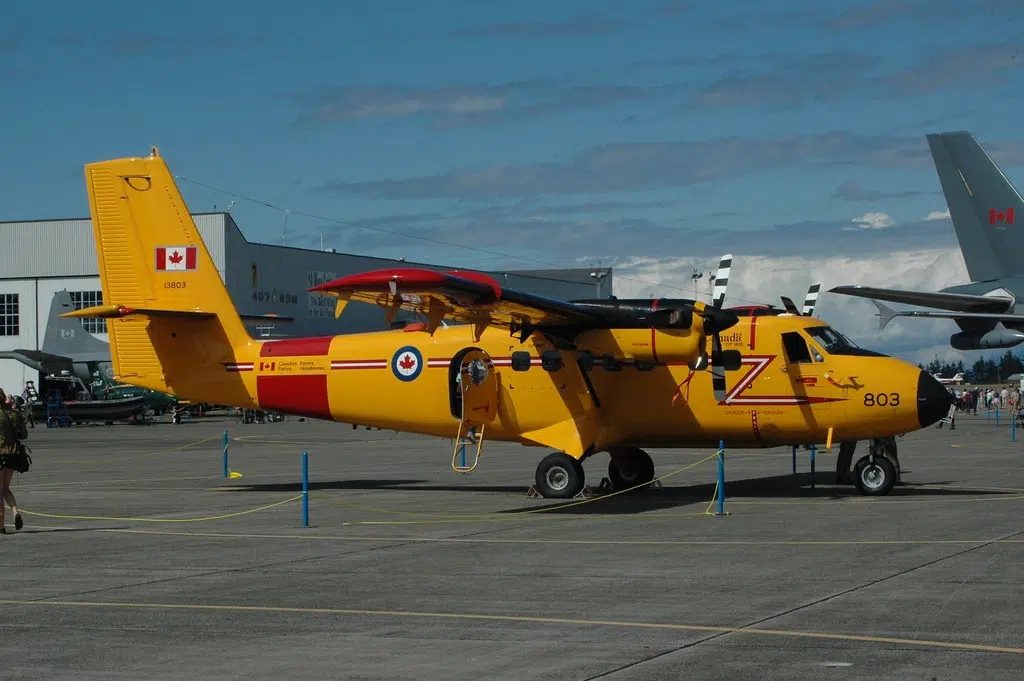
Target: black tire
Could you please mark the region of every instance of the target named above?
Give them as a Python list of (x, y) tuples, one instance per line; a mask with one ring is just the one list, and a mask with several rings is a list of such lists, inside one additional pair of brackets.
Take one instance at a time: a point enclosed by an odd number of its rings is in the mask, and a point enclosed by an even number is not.
[(869, 496), (881, 496), (889, 494), (892, 490), (896, 482), (897, 476), (896, 470), (891, 461), (884, 457), (876, 456), (872, 462), (869, 456), (859, 460), (855, 468), (855, 484), (860, 493)]
[(611, 456), (608, 469), (608, 476), (614, 490), (618, 491), (633, 488), (638, 491), (654, 480), (655, 476), (655, 468), (653, 460), (646, 452), (638, 448), (629, 448), (629, 450), (615, 453)]
[(583, 490), (585, 483), (585, 476), (582, 465), (578, 460), (562, 452), (555, 452), (547, 456), (538, 464), (535, 475), (535, 489), (545, 498), (571, 499)]

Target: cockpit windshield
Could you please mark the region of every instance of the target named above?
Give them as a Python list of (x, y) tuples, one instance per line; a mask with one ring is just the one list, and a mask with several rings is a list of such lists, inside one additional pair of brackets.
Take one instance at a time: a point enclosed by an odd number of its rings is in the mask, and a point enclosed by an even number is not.
[(828, 326), (817, 326), (804, 329), (806, 333), (819, 344), (824, 351), (829, 354), (838, 355), (883, 356), (879, 353), (861, 348), (841, 333)]

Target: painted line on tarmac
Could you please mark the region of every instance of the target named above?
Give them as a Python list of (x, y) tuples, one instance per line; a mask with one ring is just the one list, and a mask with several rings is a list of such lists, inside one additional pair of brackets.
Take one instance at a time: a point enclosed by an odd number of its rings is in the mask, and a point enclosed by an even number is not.
[(217, 532), (195, 532), (105, 528), (97, 528), (96, 532), (213, 538), (260, 539), (291, 539), (325, 541), (361, 541), (368, 542), (397, 541), (431, 543), (501, 544), (535, 544), (542, 545), (559, 544), (607, 546), (610, 542), (616, 545), (659, 546), (843, 546), (866, 545), (893, 546), (906, 545), (973, 545), (996, 544), (1024, 544), (1024, 539), (904, 540), (665, 540), (563, 539), (474, 538), (442, 537), (425, 537), (405, 535), (386, 536), (354, 535), (274, 534)]
[(799, 638), (925, 647), (942, 649), (1024, 655), (1024, 648), (1003, 647), (984, 644), (807, 631), (644, 622), (631, 621), (445, 612), (329, 608), (315, 608), (212, 604), (76, 601), (37, 601), (0, 599), (1, 605), (53, 608), (75, 608), (155, 610), (192, 612), (207, 611), (234, 613), (324, 615), (333, 616), (405, 618), (559, 625), (733, 634), (753, 636)]

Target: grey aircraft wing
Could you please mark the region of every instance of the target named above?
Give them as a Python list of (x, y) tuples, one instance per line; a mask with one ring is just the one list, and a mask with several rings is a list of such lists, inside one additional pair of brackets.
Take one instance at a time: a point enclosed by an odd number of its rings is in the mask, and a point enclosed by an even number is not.
[[(1013, 308), (1015, 301), (1010, 297), (936, 292), (922, 292), (877, 288), (857, 285), (833, 287), (829, 292), (871, 299), (955, 311), (962, 314), (952, 315), (930, 315), (952, 318), (965, 316), (961, 313), (993, 313), (999, 317), (1004, 317), (1006, 312)], [(928, 315), (904, 315), (908, 316), (930, 316)]]

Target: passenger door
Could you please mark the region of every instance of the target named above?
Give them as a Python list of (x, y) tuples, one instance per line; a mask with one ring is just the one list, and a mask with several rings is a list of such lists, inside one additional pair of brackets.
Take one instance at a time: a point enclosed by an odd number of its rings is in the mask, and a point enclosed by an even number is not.
[[(810, 398), (821, 397), (827, 390), (827, 380), (824, 375), (827, 371), (825, 359), (813, 344), (809, 344), (805, 336), (796, 331), (782, 333), (782, 341), (785, 364), (779, 369), (788, 376), (792, 394), (798, 398)], [(831, 402), (815, 403), (815, 409), (828, 409)]]

